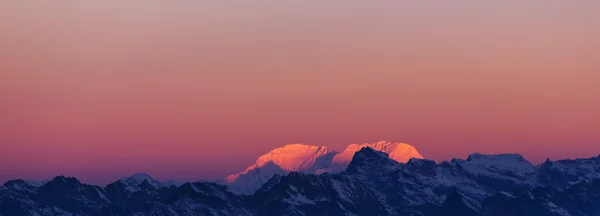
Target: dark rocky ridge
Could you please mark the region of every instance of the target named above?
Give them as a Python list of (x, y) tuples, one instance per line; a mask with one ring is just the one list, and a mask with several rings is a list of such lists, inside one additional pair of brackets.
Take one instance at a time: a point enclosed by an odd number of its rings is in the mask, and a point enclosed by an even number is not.
[(600, 157), (585, 159), (549, 161), (535, 167), (519, 155), (489, 155), (473, 154), (466, 160), (457, 159), (437, 164), (431, 160), (413, 159), (404, 165), (389, 159), (386, 154), (365, 147), (355, 154), (346, 171), (339, 174), (311, 174), (295, 173), (274, 176), (252, 195), (240, 195), (230, 192), (226, 186), (204, 182), (187, 183), (180, 186), (162, 186), (146, 180), (133, 185), (123, 181), (118, 181), (103, 187), (84, 184), (74, 178), (59, 176), (39, 187), (34, 186), (23, 180), (8, 181), (0, 189), (0, 216), (21, 215), (262, 215), (483, 215), (488, 216), (515, 215), (600, 215)]

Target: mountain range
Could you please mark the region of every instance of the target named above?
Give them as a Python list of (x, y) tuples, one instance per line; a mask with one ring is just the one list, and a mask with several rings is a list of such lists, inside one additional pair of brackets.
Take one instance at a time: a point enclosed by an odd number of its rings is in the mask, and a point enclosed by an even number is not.
[[(333, 162), (336, 155), (343, 159), (348, 157), (340, 153), (331, 153), (322, 147), (287, 146), (262, 159), (257, 160), (258, 171), (242, 173), (237, 177), (262, 171), (264, 164), (277, 164), (285, 172), (275, 173), (251, 194), (233, 192), (227, 185), (210, 182), (194, 182), (177, 185), (156, 181), (144, 173), (121, 179), (104, 187), (84, 184), (75, 178), (59, 176), (40, 186), (21, 180), (11, 180), (0, 187), (0, 216), (21, 215), (435, 215), (497, 216), (524, 215), (558, 215), (589, 216), (600, 215), (600, 156), (582, 159), (549, 161), (535, 166), (518, 154), (499, 154), (495, 155), (471, 154), (465, 159), (455, 159), (438, 163), (431, 160), (412, 157), (406, 161), (394, 159), (397, 152), (387, 149), (376, 149), (378, 144), (355, 147), (360, 149), (354, 153), (342, 172), (337, 172)], [(279, 157), (288, 148), (300, 148), (313, 157)], [(308, 158), (309, 163), (300, 162)]]
[(376, 143), (350, 144), (342, 152), (331, 151), (327, 147), (301, 144), (290, 144), (273, 150), (259, 157), (256, 162), (240, 173), (227, 176), (224, 181), (234, 193), (251, 194), (263, 185), (269, 179), (276, 174), (283, 175), (293, 172), (298, 172), (311, 174), (334, 173), (339, 173), (345, 170), (350, 163), (354, 154), (362, 148), (367, 147), (386, 153), (394, 160), (398, 162), (405, 163), (412, 158), (423, 158), (415, 147), (407, 144), (387, 141), (381, 141)]

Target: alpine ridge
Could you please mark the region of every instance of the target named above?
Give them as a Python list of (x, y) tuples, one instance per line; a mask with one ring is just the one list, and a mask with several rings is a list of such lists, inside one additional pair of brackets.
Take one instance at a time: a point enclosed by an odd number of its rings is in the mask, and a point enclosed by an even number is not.
[(338, 173), (344, 171), (352, 159), (355, 153), (364, 147), (368, 147), (389, 154), (391, 159), (401, 163), (405, 163), (412, 158), (423, 158), (414, 146), (402, 143), (386, 141), (382, 141), (375, 143), (353, 144), (348, 145), (342, 152), (331, 151), (327, 147), (301, 144), (289, 144), (279, 148), (274, 149), (258, 158), (254, 164), (250, 166), (245, 170), (237, 174), (228, 175), (224, 181), (230, 188), (233, 191), (244, 194), (251, 194), (259, 188), (269, 179), (275, 175), (284, 175), (291, 172), (298, 172), (311, 174), (334, 173)]
[[(528, 215), (551, 216), (585, 216), (600, 215), (600, 156), (573, 160), (548, 161), (536, 166), (517, 154), (501, 154), (495, 155), (471, 154), (466, 160), (456, 159), (439, 163), (430, 160), (413, 158), (406, 163), (401, 163), (389, 157), (387, 153), (365, 146), (354, 154), (345, 171), (338, 173), (313, 174), (297, 172), (273, 175), (256, 192), (246, 195), (233, 193), (226, 185), (208, 182), (191, 182), (178, 186), (174, 185), (155, 187), (151, 176), (140, 174), (119, 180), (104, 187), (85, 184), (72, 177), (58, 176), (40, 186), (21, 180), (11, 180), (0, 186), (0, 215), (6, 216), (19, 215), (41, 215), (46, 216), (69, 215), (128, 215), (190, 216), (195, 215), (218, 216), (224, 215), (255, 216), (285, 215), (296, 216), (310, 215), (321, 216), (339, 216), (352, 215), (365, 216), (378, 215), (441, 216), (451, 215), (470, 216), (517, 216)], [(139, 181), (127, 181), (131, 178)]]
[(363, 148), (368, 147), (374, 150), (386, 153), (392, 160), (402, 163), (407, 163), (411, 158), (423, 159), (423, 156), (418, 152), (416, 148), (408, 144), (386, 141), (381, 141), (376, 143), (354, 144), (348, 145), (345, 150), (339, 153), (334, 156), (332, 162), (328, 168), (318, 171), (318, 173), (330, 172), (331, 173), (338, 173), (344, 171), (351, 161), (355, 153)]

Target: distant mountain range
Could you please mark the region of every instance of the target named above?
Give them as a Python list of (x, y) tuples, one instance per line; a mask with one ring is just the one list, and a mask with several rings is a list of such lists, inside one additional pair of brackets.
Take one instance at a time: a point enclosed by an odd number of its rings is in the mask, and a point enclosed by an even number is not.
[[(231, 191), (228, 186), (209, 182), (186, 183), (179, 186), (156, 181), (147, 175), (141, 174), (119, 180), (104, 187), (83, 184), (74, 178), (59, 176), (40, 186), (21, 180), (12, 180), (0, 187), (0, 216), (23, 215), (272, 215), (420, 215), (501, 216), (522, 215), (591, 216), (600, 215), (600, 156), (585, 159), (548, 161), (536, 166), (517, 154), (504, 154), (494, 155), (472, 154), (466, 160), (456, 159), (439, 163), (430, 160), (413, 158), (403, 163), (389, 157), (394, 151), (378, 151), (367, 144), (354, 153), (344, 171), (337, 173), (316, 171), (327, 167), (315, 169), (314, 164), (319, 164), (319, 158), (329, 154), (320, 147), (292, 147), (306, 149), (309, 155), (320, 155), (307, 164), (297, 161), (295, 157), (281, 158), (272, 155), (271, 163), (280, 164), (283, 169), (295, 169), (306, 173), (294, 171), (282, 174), (275, 174), (263, 183), (261, 187), (252, 194), (238, 194)], [(336, 154), (327, 156), (333, 161)], [(289, 160), (294, 163), (278, 163)]]
[(224, 181), (234, 193), (252, 194), (267, 181), (276, 174), (283, 175), (293, 172), (298, 172), (311, 174), (334, 173), (339, 173), (345, 170), (350, 163), (354, 154), (361, 149), (365, 147), (369, 147), (388, 154), (390, 158), (398, 162), (405, 163), (412, 158), (423, 158), (413, 146), (407, 144), (387, 141), (381, 141), (376, 143), (354, 144), (350, 144), (341, 152), (330, 151), (327, 147), (301, 144), (290, 144), (283, 147), (277, 148), (259, 157), (254, 164), (250, 165), (247, 169), (240, 173), (227, 176)]

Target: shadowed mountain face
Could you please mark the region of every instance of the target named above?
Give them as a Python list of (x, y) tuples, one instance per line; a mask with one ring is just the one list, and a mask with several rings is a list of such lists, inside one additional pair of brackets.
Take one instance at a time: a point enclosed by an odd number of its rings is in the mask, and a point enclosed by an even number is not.
[(251, 195), (241, 195), (233, 193), (224, 185), (203, 182), (187, 183), (180, 186), (156, 184), (150, 176), (138, 175), (112, 183), (103, 188), (91, 185), (83, 184), (74, 178), (59, 176), (39, 187), (22, 180), (9, 181), (0, 187), (0, 215), (226, 215), (396, 215), (457, 215), (490, 216), (533, 215), (575, 215), (579, 216), (600, 215), (600, 156), (586, 159), (550, 161), (535, 167), (519, 155), (513, 154), (488, 155), (472, 154), (465, 160), (456, 159), (448, 162), (437, 163), (423, 159), (411, 159), (406, 163), (400, 163), (383, 152), (366, 147), (355, 153), (346, 170), (340, 173), (309, 174), (296, 172), (276, 174), (264, 182), (261, 188)]
[(290, 144), (280, 148), (277, 148), (259, 157), (255, 163), (242, 172), (227, 176), (225, 182), (229, 185), (231, 190), (237, 193), (246, 194), (251, 194), (259, 188), (269, 179), (275, 175), (284, 175), (291, 172), (298, 172), (311, 174), (334, 173), (339, 173), (345, 170), (350, 163), (355, 153), (364, 147), (368, 147), (389, 154), (390, 158), (398, 162), (405, 163), (412, 158), (423, 158), (415, 148), (407, 144), (385, 141), (375, 143), (355, 144), (348, 145), (342, 152), (337, 152), (331, 151), (324, 146), (316, 146), (300, 144)]

